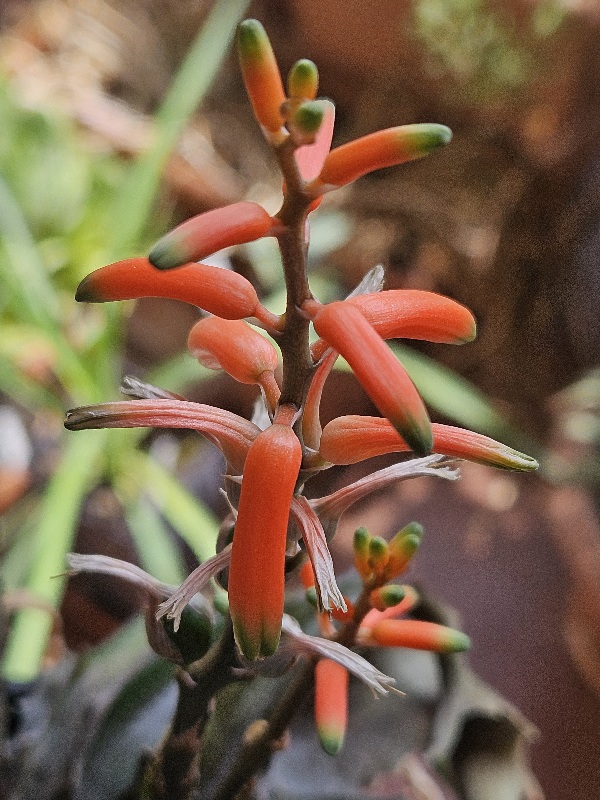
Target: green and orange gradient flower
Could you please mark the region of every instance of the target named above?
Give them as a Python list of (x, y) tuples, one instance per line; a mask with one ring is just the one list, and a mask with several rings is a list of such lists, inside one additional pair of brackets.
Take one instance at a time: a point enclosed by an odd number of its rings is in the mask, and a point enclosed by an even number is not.
[[(234, 522), (233, 539), (160, 604), (158, 616), (172, 617), (178, 625), (185, 604), (228, 564), (229, 610), (237, 646), (246, 663), (272, 656), (278, 648), (282, 629), (301, 651), (311, 652), (318, 662), (315, 674), (317, 729), (327, 752), (339, 751), (345, 730), (348, 671), (365, 676), (369, 667), (351, 648), (355, 645), (405, 647), (451, 652), (467, 649), (468, 640), (462, 633), (431, 623), (399, 617), (411, 611), (417, 602), (415, 591), (389, 582), (406, 568), (420, 542), (420, 529), (414, 523), (388, 542), (360, 531), (355, 540), (355, 564), (364, 589), (351, 603), (337, 585), (328, 543), (342, 514), (353, 503), (390, 482), (425, 475), (456, 478), (455, 461), (466, 459), (505, 469), (527, 471), (537, 467), (533, 459), (477, 433), (432, 422), (411, 377), (386, 343), (389, 338), (410, 338), (459, 345), (475, 338), (475, 321), (469, 310), (455, 301), (430, 292), (410, 290), (381, 291), (379, 272), (371, 273), (351, 297), (322, 305), (312, 294), (307, 278), (308, 215), (316, 210), (323, 195), (370, 172), (421, 158), (450, 142), (451, 132), (442, 124), (414, 124), (378, 131), (330, 151), (335, 113), (332, 101), (318, 98), (318, 69), (304, 58), (291, 67), (286, 91), (266, 32), (256, 20), (247, 20), (239, 27), (238, 52), (244, 82), (256, 118), (281, 168), (284, 189), (280, 211), (272, 215), (255, 202), (243, 201), (194, 216), (163, 236), (148, 254), (101, 267), (81, 281), (75, 299), (94, 303), (150, 297), (172, 298), (198, 307), (201, 317), (188, 334), (190, 354), (210, 369), (223, 369), (235, 380), (258, 387), (264, 412), (251, 421), (221, 409), (193, 402), (130, 378), (126, 393), (135, 398), (70, 410), (65, 423), (70, 430), (107, 427), (162, 427), (195, 429), (221, 449), (226, 463), (228, 492)], [(264, 306), (253, 284), (233, 271), (201, 262), (215, 252), (265, 237), (275, 237), (280, 247), (287, 290), (286, 313), (274, 314)], [(382, 417), (338, 417), (321, 429), (319, 414), (323, 387), (338, 356), (344, 357)], [(303, 486), (314, 474), (335, 464), (351, 464), (385, 453), (413, 452), (418, 458), (376, 472), (328, 496), (306, 500)], [(286, 575), (304, 556), (308, 557), (303, 575), (314, 591), (322, 637), (308, 637), (284, 613)], [(392, 679), (369, 673), (376, 691), (386, 691)]]

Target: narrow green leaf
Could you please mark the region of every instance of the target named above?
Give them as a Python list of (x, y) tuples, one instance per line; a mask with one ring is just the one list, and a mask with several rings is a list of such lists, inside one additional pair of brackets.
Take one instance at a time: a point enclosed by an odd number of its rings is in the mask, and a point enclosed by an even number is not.
[(112, 245), (115, 258), (119, 258), (131, 252), (138, 244), (155, 198), (163, 168), (185, 124), (202, 101), (216, 76), (228, 51), (237, 26), (249, 4), (248, 0), (217, 0), (186, 56), (156, 116), (153, 144), (137, 161), (125, 182), (114, 209), (112, 230), (115, 234)]
[(180, 584), (185, 576), (181, 556), (174, 541), (162, 521), (157, 509), (145, 497), (140, 497), (124, 505), (125, 516), (139, 556), (142, 568), (157, 579), (166, 583), (176, 585)]
[(6, 258), (0, 258), (0, 279), (12, 294), (14, 306), (19, 309), (20, 314), (26, 315), (27, 320), (46, 328), (50, 327), (58, 321), (60, 312), (58, 298), (41, 259), (35, 242), (17, 202), (6, 182), (0, 176), (0, 234)]
[(136, 481), (139, 487), (145, 489), (152, 498), (159, 510), (202, 562), (214, 554), (219, 525), (218, 521), (209, 510), (184, 487), (163, 467), (150, 456), (139, 451), (132, 456), (129, 468), (128, 478)]
[[(25, 588), (36, 597), (57, 609), (62, 596), (65, 583), (66, 554), (71, 548), (83, 499), (97, 473), (107, 431), (92, 436), (79, 434), (68, 438), (66, 447), (47, 486), (39, 510), (39, 524), (35, 533), (36, 546), (34, 559), (31, 564)], [(39, 671), (51, 625), (50, 613), (35, 609), (25, 609), (17, 615), (9, 633), (3, 664), (3, 674), (8, 680), (25, 681), (35, 678)]]

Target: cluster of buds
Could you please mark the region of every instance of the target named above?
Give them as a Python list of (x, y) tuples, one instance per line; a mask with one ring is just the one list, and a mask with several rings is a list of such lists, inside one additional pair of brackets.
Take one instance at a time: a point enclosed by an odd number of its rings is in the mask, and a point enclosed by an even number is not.
[[(203, 315), (189, 333), (189, 352), (206, 367), (224, 370), (236, 380), (259, 387), (261, 410), (252, 422), (222, 409), (187, 401), (164, 390), (130, 380), (126, 392), (136, 398), (70, 410), (65, 424), (71, 429), (144, 426), (195, 429), (221, 449), (227, 464), (227, 486), (234, 520), (232, 540), (168, 596), (163, 593), (157, 616), (174, 619), (177, 628), (185, 605), (227, 564), (229, 608), (237, 645), (246, 663), (274, 655), (282, 630), (299, 644), (336, 657), (319, 659), (316, 672), (318, 726), (327, 750), (336, 752), (343, 737), (344, 703), (331, 700), (332, 685), (345, 697), (352, 645), (363, 644), (444, 650), (465, 650), (469, 640), (456, 631), (396, 617), (408, 612), (416, 600), (413, 590), (388, 583), (405, 569), (421, 538), (418, 526), (411, 524), (389, 542), (359, 531), (355, 542), (356, 564), (364, 591), (353, 606), (337, 587), (328, 545), (341, 514), (356, 500), (394, 480), (425, 475), (454, 478), (453, 460), (467, 459), (506, 469), (532, 470), (535, 460), (480, 434), (431, 422), (417, 389), (385, 340), (402, 337), (460, 345), (475, 337), (475, 321), (468, 308), (431, 292), (410, 290), (382, 291), (383, 271), (375, 267), (347, 299), (322, 305), (312, 294), (307, 280), (308, 217), (318, 206), (323, 195), (374, 170), (417, 159), (448, 143), (451, 131), (439, 124), (417, 124), (385, 129), (330, 150), (335, 108), (330, 101), (317, 98), (318, 76), (315, 65), (303, 58), (291, 68), (286, 93), (268, 38), (259, 22), (247, 19), (238, 30), (238, 50), (242, 73), (254, 114), (279, 163), (283, 177), (283, 204), (273, 216), (255, 202), (240, 202), (195, 216), (165, 235), (145, 258), (132, 258), (100, 268), (82, 280), (76, 296), (79, 301), (100, 302), (147, 297), (173, 298), (197, 306)], [(217, 250), (272, 236), (280, 246), (287, 289), (286, 313), (277, 314), (264, 307), (251, 283), (237, 273), (201, 262)], [(339, 354), (344, 357), (382, 417), (339, 417), (321, 428), (319, 410), (323, 386)], [(411, 451), (418, 457), (375, 473), (327, 497), (308, 500), (303, 496), (304, 483), (320, 470), (389, 453)], [(323, 640), (338, 646), (324, 650), (284, 615), (285, 577), (306, 556), (304, 576), (316, 598)], [(310, 344), (310, 325), (318, 337)], [(344, 624), (338, 632), (332, 619)]]
[[(371, 536), (365, 528), (359, 528), (354, 535), (354, 565), (361, 579), (362, 589), (354, 604), (346, 597), (346, 612), (334, 611), (329, 615), (322, 612), (317, 615), (321, 637), (337, 641), (351, 640), (360, 646), (399, 647), (444, 653), (462, 652), (470, 648), (469, 638), (461, 632), (436, 623), (414, 619), (401, 619), (417, 605), (420, 597), (411, 586), (390, 583), (406, 570), (421, 541), (423, 530), (419, 523), (410, 523), (389, 541), (377, 536)], [(349, 673), (344, 664), (324, 656), (316, 661), (314, 674), (315, 694), (314, 707), (317, 732), (323, 749), (334, 756), (343, 746), (348, 715), (348, 693)], [(309, 601), (318, 607), (314, 575), (309, 561), (302, 566), (301, 577)]]

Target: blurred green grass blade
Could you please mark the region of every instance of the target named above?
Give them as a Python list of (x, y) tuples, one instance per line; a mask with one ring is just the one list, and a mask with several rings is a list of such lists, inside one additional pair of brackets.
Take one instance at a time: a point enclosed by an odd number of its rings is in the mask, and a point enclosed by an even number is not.
[(475, 386), (449, 369), (441, 365), (431, 358), (406, 346), (394, 343), (391, 348), (403, 364), (427, 404), (447, 417), (482, 433), (497, 435), (506, 429), (508, 423), (504, 418)]
[(62, 410), (62, 404), (59, 398), (43, 386), (22, 373), (12, 362), (0, 353), (0, 391), (4, 392), (7, 396), (15, 399), (21, 405), (33, 411), (43, 408)]
[[(35, 533), (36, 547), (25, 588), (36, 597), (56, 608), (61, 600), (66, 578), (56, 577), (66, 570), (66, 554), (71, 549), (83, 500), (99, 468), (99, 461), (104, 447), (107, 430), (90, 436), (79, 434), (68, 438), (65, 449), (42, 498), (39, 510), (39, 524)], [(35, 609), (26, 609), (17, 614), (8, 638), (3, 663), (3, 674), (8, 680), (25, 681), (34, 679), (38, 674), (52, 623), (50, 613)]]
[(162, 104), (156, 114), (153, 145), (135, 163), (122, 189), (114, 210), (112, 229), (114, 233), (112, 246), (114, 258), (123, 258), (137, 247), (156, 195), (163, 167), (185, 124), (204, 98), (229, 50), (235, 31), (249, 4), (249, 0), (217, 0), (185, 58)]
[(150, 456), (139, 450), (128, 459), (128, 478), (138, 482), (139, 487), (145, 489), (152, 498), (160, 512), (190, 547), (200, 561), (204, 561), (215, 553), (216, 538), (218, 533), (219, 523), (212, 513), (163, 467)]
[(173, 539), (163, 523), (157, 510), (148, 499), (142, 496), (124, 504), (125, 517), (137, 550), (142, 568), (157, 579), (165, 583), (179, 585), (185, 576), (181, 555)]
[(50, 327), (58, 322), (60, 311), (58, 297), (39, 256), (38, 249), (19, 206), (6, 182), (0, 176), (0, 233), (6, 258), (0, 258), (0, 280), (11, 292), (16, 313), (26, 315), (27, 319), (44, 328)]
[(427, 405), (452, 420), (470, 429), (507, 442), (534, 455), (539, 452), (539, 446), (509, 421), (477, 387), (448, 368), (439, 364), (435, 360), (404, 345), (395, 343), (390, 346), (403, 364)]

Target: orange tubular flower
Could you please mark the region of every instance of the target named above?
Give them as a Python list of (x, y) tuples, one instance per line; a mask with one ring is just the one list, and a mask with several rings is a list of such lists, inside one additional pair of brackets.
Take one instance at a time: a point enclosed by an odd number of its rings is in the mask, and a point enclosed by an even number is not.
[(384, 339), (395, 338), (409, 338), (449, 344), (461, 344), (472, 341), (476, 335), (476, 322), (469, 309), (449, 298), (432, 292), (400, 289), (372, 293), (351, 297), (346, 301), (359, 308), (371, 324)]
[(268, 138), (275, 143), (284, 139), (286, 133), (283, 127), (285, 121), (281, 110), (286, 98), (280, 73), (269, 39), (261, 23), (254, 19), (248, 19), (241, 23), (238, 29), (237, 46), (240, 66), (247, 93), (257, 120), (264, 130)]
[[(284, 415), (279, 413), (273, 425), (262, 432), (251, 445), (246, 460), (235, 527), (229, 577), (229, 604), (237, 643), (245, 657), (252, 660), (273, 654), (279, 642), (284, 600), (284, 580), (286, 541), (290, 509), (302, 458), (302, 449), (299, 441), (289, 424), (283, 424)], [(279, 412), (287, 411), (287, 407), (280, 407)]]
[(262, 206), (251, 202), (240, 202), (202, 213), (187, 220), (162, 237), (151, 250), (148, 259), (153, 266), (162, 270), (168, 270), (192, 262), (200, 261), (223, 248), (252, 241), (270, 235), (274, 222)]
[[(464, 306), (449, 298), (430, 292), (418, 290), (387, 290), (349, 297), (345, 302), (357, 307), (381, 337), (385, 339), (396, 338), (408, 338), (448, 344), (462, 344), (473, 340), (476, 335), (476, 322), (471, 312)], [(312, 344), (311, 351), (314, 359), (319, 360), (325, 352), (328, 344), (321, 340)]]
[[(352, 415), (345, 415), (337, 418), (328, 423), (323, 430), (320, 446), (320, 453), (324, 459), (334, 464), (350, 464), (383, 454), (407, 451), (411, 449), (388, 420), (375, 417)], [(433, 449), (436, 453), (509, 470), (528, 471), (537, 469), (538, 463), (534, 458), (513, 449), (484, 435), (460, 428), (432, 422), (433, 442)]]
[(400, 126), (379, 131), (350, 142), (331, 151), (325, 161), (321, 172), (307, 189), (316, 195), (341, 187), (374, 170), (397, 165), (420, 158), (448, 143), (452, 136), (450, 129), (443, 125), (430, 123)]
[(385, 619), (375, 623), (372, 628), (363, 631), (365, 638), (378, 645), (389, 647), (401, 647), (447, 653), (464, 651), (470, 649), (470, 638), (463, 633), (439, 624), (418, 620), (405, 619), (401, 620)]
[(226, 320), (216, 316), (210, 316), (201, 320), (194, 325), (188, 337), (188, 348), (194, 357), (208, 369), (223, 369), (237, 381), (248, 384), (257, 384), (262, 387), (271, 409), (275, 407), (280, 395), (279, 387), (273, 374), (278, 364), (278, 353), (270, 342), (247, 323), (242, 320)]
[(335, 755), (341, 751), (344, 741), (348, 717), (348, 694), (349, 674), (345, 667), (330, 659), (325, 658), (318, 661), (315, 667), (315, 699), (314, 704), (316, 728), (321, 745), (328, 754)]
[(365, 391), (382, 414), (387, 417), (404, 439), (418, 455), (427, 455), (433, 445), (430, 421), (422, 400), (404, 368), (358, 308), (345, 301), (341, 301), (318, 307), (313, 322), (316, 332), (347, 360)]
[(76, 300), (80, 302), (100, 303), (109, 301), (135, 299), (143, 297), (161, 297), (189, 303), (226, 319), (238, 319), (252, 316), (263, 317), (261, 307), (255, 290), (248, 280), (232, 271), (203, 264), (189, 264), (171, 272), (163, 273), (153, 268), (146, 258), (132, 258), (111, 264), (94, 271), (83, 279), (76, 292)]

